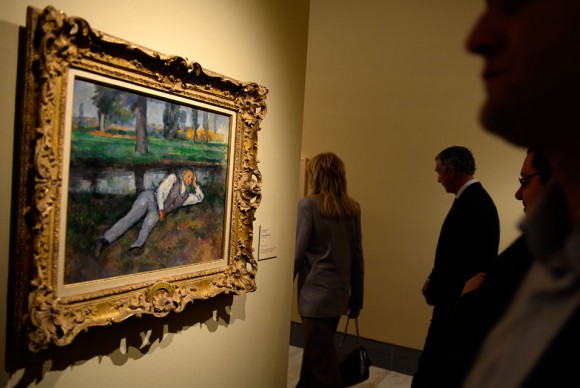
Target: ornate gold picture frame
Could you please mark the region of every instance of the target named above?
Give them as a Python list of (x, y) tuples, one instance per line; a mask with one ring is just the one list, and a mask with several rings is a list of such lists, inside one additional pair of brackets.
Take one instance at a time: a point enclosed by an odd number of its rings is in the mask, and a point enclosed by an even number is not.
[(135, 315), (151, 314), (160, 317), (183, 310), (188, 303), (225, 293), (242, 294), (255, 291), (257, 266), (252, 250), (254, 214), (261, 201), (261, 175), (257, 165), (257, 134), (266, 112), (267, 88), (251, 82), (241, 82), (216, 73), (180, 57), (164, 55), (92, 29), (86, 21), (48, 7), (43, 10), (28, 8), (27, 17), (26, 67), (23, 76), (22, 123), (16, 167), (19, 181), (13, 202), (15, 206), (11, 277), (14, 287), (14, 329), (21, 343), (33, 351), (70, 344), (78, 333), (93, 326), (109, 325)]

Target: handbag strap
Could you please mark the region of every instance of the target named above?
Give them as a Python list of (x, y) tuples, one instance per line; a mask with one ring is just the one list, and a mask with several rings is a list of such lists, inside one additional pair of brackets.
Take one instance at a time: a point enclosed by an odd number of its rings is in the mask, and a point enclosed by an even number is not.
[[(348, 316), (346, 323), (345, 328), (340, 344), (339, 349), (339, 353), (342, 351), (343, 345), (347, 335), (348, 329), (348, 325), (351, 318), (349, 317)], [(354, 318), (355, 324), (355, 328), (357, 341), (360, 345), (359, 331), (358, 324), (358, 317)]]

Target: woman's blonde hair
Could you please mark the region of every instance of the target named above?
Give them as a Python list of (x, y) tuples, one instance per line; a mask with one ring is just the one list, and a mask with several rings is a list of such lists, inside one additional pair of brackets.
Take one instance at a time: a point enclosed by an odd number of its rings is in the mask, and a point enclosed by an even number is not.
[(340, 219), (342, 214), (346, 219), (350, 219), (357, 213), (357, 207), (356, 203), (352, 198), (348, 196), (345, 169), (344, 164), (338, 156), (330, 152), (316, 155), (308, 161), (307, 168), (311, 190), (310, 196), (319, 197), (323, 198), (323, 204), (321, 210), (321, 217), (329, 219)]

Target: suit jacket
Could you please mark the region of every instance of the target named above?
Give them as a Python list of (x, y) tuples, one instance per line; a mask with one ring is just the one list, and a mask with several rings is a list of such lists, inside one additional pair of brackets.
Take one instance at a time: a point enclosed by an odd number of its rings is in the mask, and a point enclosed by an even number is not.
[[(545, 192), (534, 205), (534, 209), (527, 215), (524, 225), (531, 250), (536, 257), (531, 264), (541, 263), (549, 270), (553, 271), (558, 267), (559, 259), (569, 260), (573, 267), (568, 269), (571, 276), (575, 276), (580, 251), (579, 246), (580, 237), (578, 231), (578, 224), (570, 223), (570, 210), (561, 187), (555, 182), (546, 188)], [(580, 387), (580, 376), (578, 372), (578, 361), (577, 352), (580, 347), (580, 304), (577, 304), (569, 317), (562, 322), (535, 363), (531, 365), (528, 373), (518, 387), (522, 388), (539, 387)], [(521, 337), (527, 334), (526, 339), (532, 345), (538, 340), (535, 335), (543, 336), (539, 331), (526, 333), (529, 328), (525, 323), (532, 319), (536, 323), (546, 323), (545, 328), (551, 331), (549, 322), (552, 318), (552, 310), (542, 310), (541, 304), (546, 302), (558, 305), (561, 298), (575, 297), (580, 281), (576, 277), (576, 283), (572, 283), (567, 291), (565, 286), (558, 292), (553, 294), (546, 299), (533, 291), (525, 295), (525, 299), (519, 303), (527, 305), (529, 314), (509, 316), (513, 321), (520, 320), (522, 324), (513, 324), (519, 332), (513, 334)], [(503, 360), (509, 366), (520, 362), (517, 355), (511, 359)], [(516, 343), (511, 344), (523, 352), (527, 351), (527, 347)], [(548, 288), (536, 284), (536, 289), (533, 283), (529, 285), (531, 289), (539, 290)], [(503, 310), (504, 315), (509, 313), (513, 306), (509, 304)], [(528, 279), (521, 281), (514, 295), (520, 291), (521, 284)], [(554, 314), (559, 321), (558, 310)], [(535, 306), (540, 307), (534, 311)]]
[(475, 182), (466, 187), (459, 197), (454, 202), (442, 226), (435, 254), (434, 266), (430, 275), (427, 296), (436, 308), (442, 309), (450, 313), (459, 299), (465, 282), (478, 272), (488, 272), (494, 260), (497, 256), (499, 244), (499, 218), (494, 202), (479, 182)]
[(481, 287), (465, 294), (459, 301), (455, 307), (454, 316), (454, 338), (451, 348), (451, 354), (447, 371), (446, 384), (449, 388), (460, 387), (477, 354), (478, 350), (486, 336), (503, 315), (525, 275), (528, 271), (533, 260), (525, 235), (522, 235), (499, 255)]
[[(469, 322), (473, 323), (477, 318), (490, 313), (484, 322), (480, 323), (480, 328), (485, 327), (474, 340), (472, 332), (471, 346), (477, 348), (482, 342), (493, 327), (503, 315), (533, 261), (532, 256), (527, 245), (523, 246), (525, 239), (520, 238), (498, 257), (503, 259), (498, 261), (497, 270), (494, 268), (482, 286), (478, 294), (473, 294), (469, 300), (462, 300), (458, 307), (458, 312), (461, 316), (461, 324), (467, 325), (466, 316), (471, 317)], [(568, 319), (550, 343), (521, 385), (522, 388), (569, 387), (580, 387), (580, 376), (578, 372), (578, 357), (574, 356), (580, 347), (580, 305)], [(460, 364), (450, 365), (452, 373), (446, 383), (448, 387), (458, 387), (472, 365), (476, 353), (470, 354), (456, 354), (455, 360), (460, 360), (463, 355), (464, 366)], [(468, 313), (464, 309), (472, 310), (478, 306), (482, 306), (482, 310), (476, 316)], [(460, 379), (457, 379), (457, 368), (462, 368)]]
[(496, 208), (491, 198), (478, 181), (467, 186), (454, 202), (443, 223), (436, 250), (434, 266), (429, 277), (430, 281), (425, 292), (427, 300), (434, 305), (431, 321), (421, 356), (411, 386), (415, 388), (448, 386), (445, 381), (445, 372), (448, 360), (451, 355), (451, 346), (453, 339), (453, 308), (459, 299), (465, 282), (477, 273), (488, 271), (497, 255), (499, 243), (499, 220)]
[(323, 219), (320, 214), (323, 199), (314, 197), (305, 197), (300, 200), (298, 207), (298, 215), (296, 235), (296, 245), (294, 267), (294, 277), (298, 276), (298, 306), (300, 315), (312, 318), (335, 318), (347, 313), (348, 309), (361, 310), (363, 303), (364, 262), (363, 257), (360, 208), (357, 202), (358, 211), (351, 220), (342, 219), (338, 220)]

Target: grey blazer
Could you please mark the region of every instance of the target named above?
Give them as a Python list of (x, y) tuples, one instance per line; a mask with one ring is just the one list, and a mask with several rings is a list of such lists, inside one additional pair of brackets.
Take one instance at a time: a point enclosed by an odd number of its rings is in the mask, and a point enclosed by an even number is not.
[(301, 316), (315, 318), (324, 318), (339, 317), (347, 312), (349, 308), (355, 311), (361, 310), (363, 303), (364, 263), (362, 245), (361, 220), (360, 206), (357, 202), (357, 214), (350, 220), (335, 220), (323, 219), (320, 214), (322, 203), (322, 198), (305, 197), (299, 201), (296, 237), (296, 244), (294, 268), (294, 277), (298, 276), (298, 308)]

